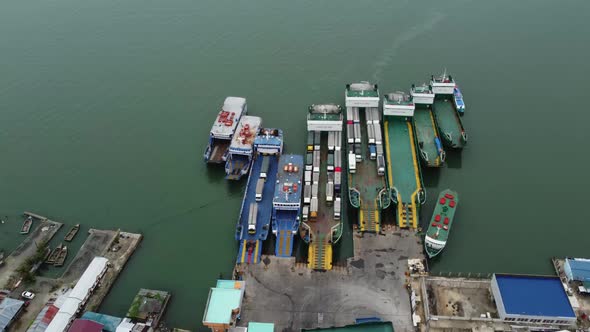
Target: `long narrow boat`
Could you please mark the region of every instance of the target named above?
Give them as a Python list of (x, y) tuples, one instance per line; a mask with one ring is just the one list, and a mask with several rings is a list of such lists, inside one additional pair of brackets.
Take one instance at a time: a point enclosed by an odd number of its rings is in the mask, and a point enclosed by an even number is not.
[(66, 259), (67, 258), (68, 250), (67, 246), (63, 246), (59, 252), (56, 259), (55, 260), (54, 266), (59, 267), (63, 266)]
[(50, 264), (54, 264), (60, 253), (62, 249), (63, 245), (61, 242), (57, 247), (53, 249), (53, 250), (49, 256), (45, 261), (45, 263)]
[(385, 158), (384, 154), (382, 130), (379, 111), (379, 93), (378, 86), (367, 82), (347, 84), (345, 92), (347, 152), (349, 157), (348, 168), (348, 195), (351, 205), (358, 210), (358, 226), (361, 232), (379, 232), (381, 228), (381, 212), (389, 206), (391, 202), (389, 190), (385, 176)]
[(394, 93), (385, 95), (383, 99), (384, 130), (385, 144), (387, 155), (387, 171), (392, 200), (397, 206), (396, 212), (398, 225), (402, 228), (417, 228), (419, 219), (419, 207), (425, 200), (425, 195), (420, 166), (420, 161), (417, 155), (415, 132), (411, 119), (414, 115), (415, 106), (409, 95), (405, 92), (401, 97)]
[(432, 108), (435, 96), (430, 86), (424, 84), (421, 86), (412, 85), (410, 94), (416, 106), (413, 118), (414, 125), (416, 130), (416, 137), (418, 144), (419, 155), (426, 166), (431, 167), (440, 167), (443, 165), (446, 155), (442, 145)]
[(247, 114), (247, 108), (246, 99), (239, 97), (227, 97), (213, 124), (210, 132), (209, 139), (204, 155), (204, 161), (208, 163), (214, 163), (218, 164), (226, 161), (228, 150), (232, 139), (242, 115)]
[(465, 105), (462, 94), (458, 86), (456, 86), (453, 93), (453, 99), (454, 105), (458, 113), (462, 116), (464, 115), (465, 111)]
[(23, 234), (27, 234), (29, 233), (33, 223), (33, 218), (30, 216), (24, 220), (20, 233)]
[(75, 236), (78, 232), (80, 228), (80, 224), (77, 224), (73, 226), (66, 235), (64, 239), (64, 240), (69, 242), (72, 241)]
[(453, 103), (454, 93), (456, 87), (455, 82), (451, 76), (445, 72), (442, 76), (436, 77), (432, 76), (431, 85), (433, 85), (433, 91), (435, 95), (435, 99), (433, 108), (439, 132), (445, 146), (455, 149), (462, 149), (467, 143), (467, 134), (465, 130), (461, 119), (458, 110)]
[(431, 221), (427, 230), (424, 243), (426, 252), (430, 259), (438, 255), (443, 250), (446, 245), (455, 214), (457, 205), (459, 201), (458, 194), (450, 189), (448, 189), (441, 192), (438, 198)]
[(236, 227), (235, 239), (239, 242), (237, 258), (237, 264), (243, 264), (260, 263), (263, 241), (267, 239), (270, 232), (273, 201), (279, 160), (283, 147), (283, 130), (271, 128), (262, 128), (253, 142), (254, 153), (252, 165), (250, 170), (238, 221)]
[[(304, 242), (308, 243), (308, 268), (315, 270), (331, 270), (333, 266), (333, 245), (339, 241), (343, 233), (342, 218), (342, 201), (341, 197), (342, 185), (336, 185), (336, 178), (341, 175), (341, 169), (337, 169), (334, 164), (337, 159), (342, 157), (341, 141), (343, 122), (342, 106), (331, 104), (321, 104), (309, 106), (307, 117), (307, 130), (314, 133), (311, 171), (305, 171), (304, 201), (300, 234)], [(311, 193), (307, 200), (307, 192)]]
[(304, 171), (303, 158), (301, 155), (294, 155), (290, 154), (280, 156), (277, 179), (274, 192), (272, 216), (272, 231), (276, 238), (275, 249), (275, 255), (279, 257), (288, 257), (292, 256), (294, 237), (299, 229), (300, 223), (301, 195), (303, 190), (302, 177)]

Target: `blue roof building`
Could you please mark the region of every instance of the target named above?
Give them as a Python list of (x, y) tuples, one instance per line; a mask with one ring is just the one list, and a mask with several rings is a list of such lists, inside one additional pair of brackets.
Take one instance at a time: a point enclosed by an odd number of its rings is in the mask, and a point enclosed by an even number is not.
[(14, 320), (23, 308), (24, 301), (16, 299), (5, 297), (4, 299), (0, 299), (0, 332), (6, 331), (9, 326)]
[(508, 322), (541, 324), (546, 325), (550, 324), (557, 325), (574, 325), (576, 322), (576, 315), (572, 307), (561, 281), (558, 277), (554, 277), (519, 275), (494, 274), (491, 284), (492, 293), (497, 307), (500, 318)]
[(564, 272), (568, 281), (573, 281), (590, 282), (590, 259), (576, 258), (566, 258), (564, 265)]

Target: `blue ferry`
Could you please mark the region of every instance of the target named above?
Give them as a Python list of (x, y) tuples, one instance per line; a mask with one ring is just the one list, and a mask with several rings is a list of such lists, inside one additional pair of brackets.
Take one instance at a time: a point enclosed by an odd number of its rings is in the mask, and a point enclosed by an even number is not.
[(277, 175), (279, 160), (283, 147), (283, 133), (281, 129), (267, 128), (261, 128), (253, 143), (254, 152), (252, 163), (236, 229), (235, 237), (239, 244), (237, 263), (242, 264), (259, 263), (262, 251), (262, 242), (267, 239), (270, 229), (273, 200)]
[(228, 152), (231, 141), (242, 116), (247, 113), (247, 108), (246, 99), (239, 97), (227, 97), (213, 124), (210, 132), (208, 144), (204, 154), (204, 161), (207, 163), (219, 164), (225, 162), (227, 157)]
[(458, 86), (455, 86), (453, 93), (453, 101), (456, 109), (460, 115), (464, 115), (465, 109), (465, 105), (462, 94)]
[(276, 238), (275, 251), (275, 255), (279, 257), (290, 257), (292, 254), (294, 237), (298, 231), (300, 223), (299, 216), (301, 205), (301, 196), (302, 188), (301, 183), (304, 169), (303, 156), (290, 154), (280, 156), (277, 179), (274, 193), (272, 215), (272, 231)]
[(226, 179), (233, 180), (240, 180), (242, 176), (248, 173), (254, 152), (254, 141), (261, 126), (263, 120), (259, 117), (253, 116), (242, 116), (230, 144), (225, 166)]

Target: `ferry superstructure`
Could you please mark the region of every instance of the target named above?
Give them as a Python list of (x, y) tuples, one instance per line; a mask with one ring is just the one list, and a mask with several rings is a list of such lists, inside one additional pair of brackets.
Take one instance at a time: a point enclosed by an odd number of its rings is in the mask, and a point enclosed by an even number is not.
[(275, 255), (279, 257), (288, 257), (292, 256), (294, 237), (299, 230), (300, 222), (301, 200), (303, 188), (302, 180), (303, 176), (304, 168), (303, 156), (299, 155), (288, 154), (280, 157), (276, 184), (275, 186), (272, 211), (272, 231), (276, 238), (275, 251)]
[(456, 86), (455, 82), (451, 76), (445, 72), (442, 76), (436, 77), (432, 76), (431, 80), (431, 84), (436, 84), (433, 88), (435, 99), (433, 108), (438, 128), (444, 145), (453, 149), (462, 149), (467, 143), (467, 134), (465, 130), (457, 108), (455, 104), (455, 98), (454, 93)]
[(348, 172), (348, 197), (351, 205), (358, 210), (358, 227), (363, 232), (379, 232), (381, 228), (381, 211), (389, 206), (391, 201), (385, 174), (385, 159), (383, 147), (383, 139), (379, 108), (380, 103), (378, 85), (367, 82), (347, 84), (345, 92), (346, 118), (346, 143), (347, 151), (345, 159)]
[(416, 137), (418, 144), (418, 151), (423, 164), (429, 167), (442, 167), (446, 156), (439, 133), (432, 107), (435, 95), (430, 86), (424, 84), (420, 86), (412, 85), (410, 93), (415, 104), (415, 110), (413, 118), (416, 133)]
[[(307, 152), (311, 152), (311, 157), (306, 161), (304, 181), (304, 195), (300, 233), (302, 238), (308, 245), (308, 268), (316, 270), (332, 270), (332, 245), (339, 241), (342, 234), (342, 206), (341, 192), (342, 188), (341, 173), (341, 167), (335, 167), (336, 160), (342, 161), (342, 153), (341, 144), (343, 124), (343, 115), (341, 106), (333, 104), (323, 104), (309, 106), (307, 117), (307, 129), (313, 141), (311, 147), (308, 140)], [(340, 184), (337, 184), (337, 179), (340, 179)]]
[(403, 92), (387, 93), (383, 98), (383, 108), (385, 147), (387, 159), (387, 171), (392, 200), (397, 206), (396, 211), (398, 226), (404, 228), (417, 228), (419, 220), (419, 208), (425, 201), (425, 196), (420, 167), (420, 162), (417, 154), (415, 134), (412, 120), (415, 110), (415, 105), (410, 96)]
[(235, 237), (239, 244), (237, 264), (259, 263), (262, 250), (262, 242), (267, 238), (270, 231), (273, 200), (277, 175), (279, 159), (282, 153), (283, 143), (283, 133), (281, 129), (267, 128), (262, 128), (254, 141), (255, 154), (253, 158), (236, 229)]
[(254, 140), (262, 123), (262, 119), (259, 117), (246, 115), (242, 117), (234, 134), (229, 147), (225, 165), (226, 179), (233, 180), (239, 180), (244, 175), (248, 173), (254, 152)]
[(231, 141), (242, 115), (247, 114), (247, 104), (245, 98), (237, 97), (227, 97), (213, 124), (210, 132), (208, 144), (204, 154), (204, 160), (208, 163), (221, 163), (225, 162)]

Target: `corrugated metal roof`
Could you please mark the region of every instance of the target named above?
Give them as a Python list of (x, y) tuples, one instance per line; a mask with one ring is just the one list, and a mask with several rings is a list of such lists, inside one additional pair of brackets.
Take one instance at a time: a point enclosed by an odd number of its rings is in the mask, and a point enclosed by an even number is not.
[(118, 325), (122, 322), (122, 318), (117, 317), (103, 314), (94, 312), (87, 311), (83, 314), (81, 318), (94, 321), (103, 325), (103, 331), (108, 332), (115, 332)]
[(568, 265), (574, 280), (583, 281), (590, 281), (590, 259), (572, 258), (574, 259), (567, 258), (565, 264)]
[(4, 298), (0, 303), (0, 331), (4, 331), (4, 330), (12, 320), (18, 313), (24, 304), (24, 301), (10, 298)]
[(84, 319), (75, 319), (68, 331), (69, 332), (102, 332), (103, 325), (93, 321)]

